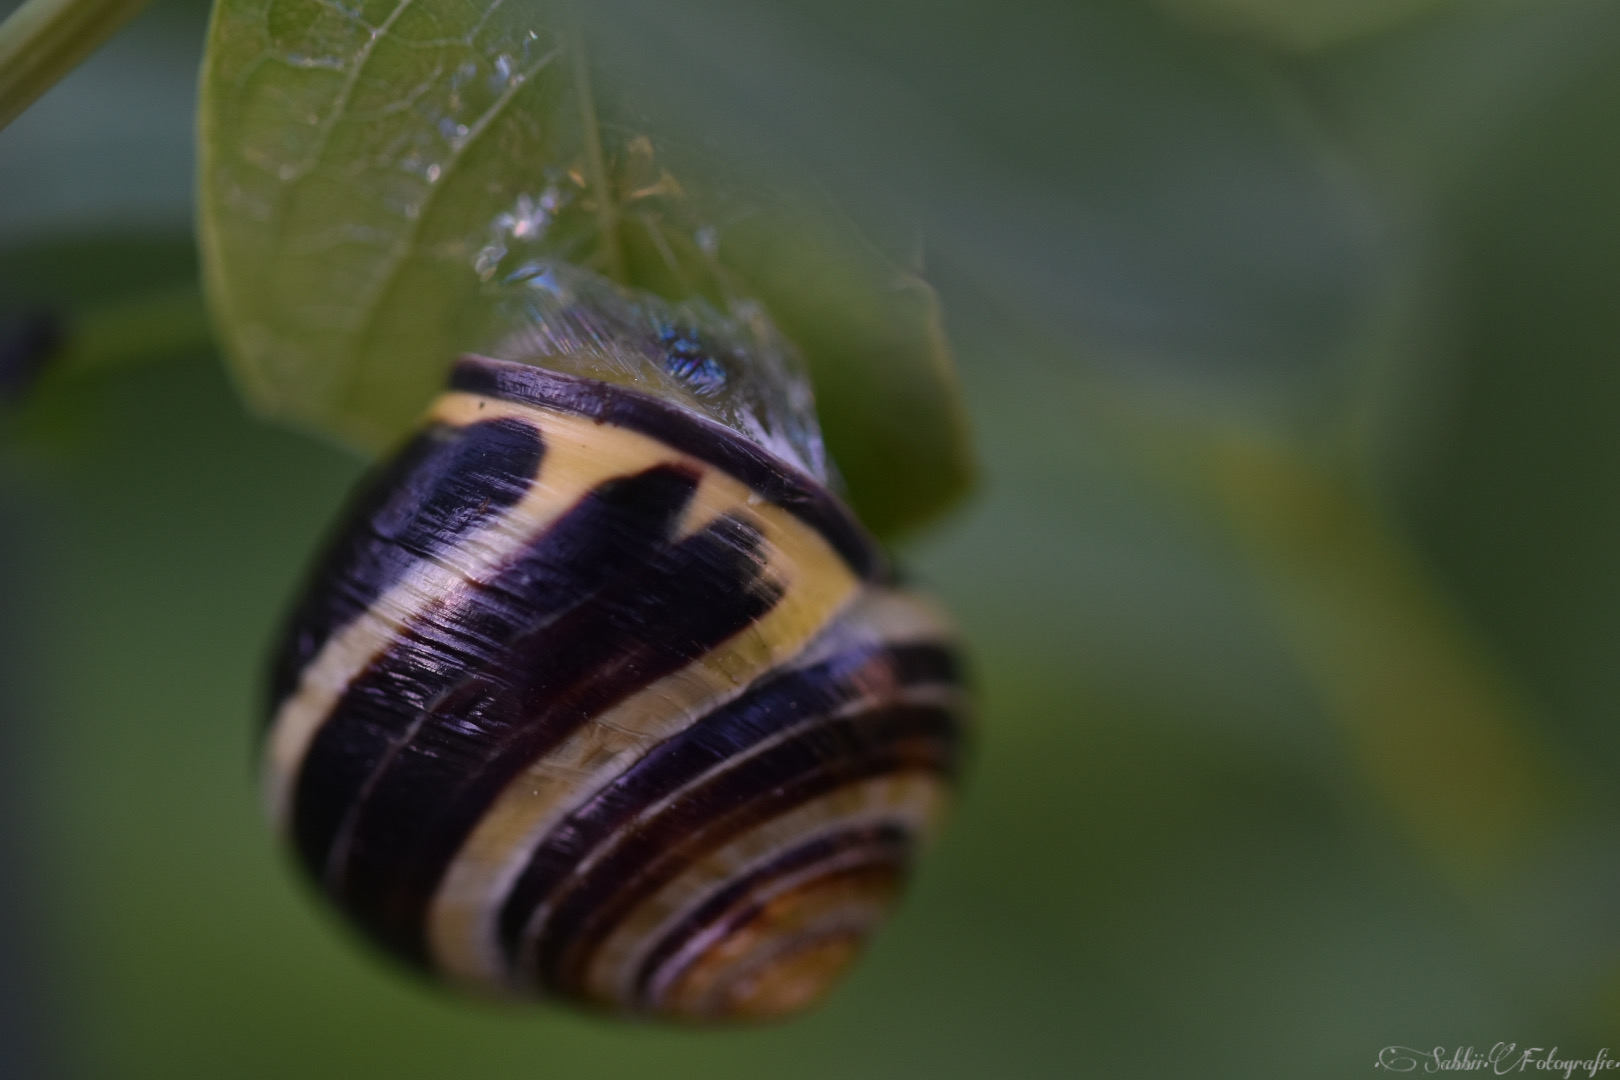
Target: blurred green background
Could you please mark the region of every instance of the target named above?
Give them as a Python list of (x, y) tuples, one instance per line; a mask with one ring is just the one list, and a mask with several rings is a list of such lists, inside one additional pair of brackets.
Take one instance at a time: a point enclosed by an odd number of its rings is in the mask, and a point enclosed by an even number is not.
[(942, 293), (980, 443), (985, 479), (972, 503), (906, 549), (910, 564), (955, 608), (972, 643), (983, 704), (977, 762), (956, 819), (900, 914), (850, 983), (813, 1017), (776, 1029), (707, 1035), (467, 1004), (403, 979), (354, 945), (287, 870), (260, 819), (250, 764), (260, 661), (279, 609), (361, 462), (245, 415), (215, 358), (188, 341), (193, 89), (207, 11), (190, 0), (163, 0), (0, 136), (0, 316), (55, 309), (80, 331), (136, 345), (79, 349), (4, 421), (0, 503), (0, 1074), (34, 1077), (1268, 1077), (1369, 1075), (1381, 1047), (1520, 1044), (1588, 1058), (1620, 1035), (1620, 399), (1620, 8), (1607, 0), (1179, 0), (1120, 2), (597, 0), (588, 14), (603, 57), (716, 142), (790, 175), (813, 174), (890, 249), (915, 252)]

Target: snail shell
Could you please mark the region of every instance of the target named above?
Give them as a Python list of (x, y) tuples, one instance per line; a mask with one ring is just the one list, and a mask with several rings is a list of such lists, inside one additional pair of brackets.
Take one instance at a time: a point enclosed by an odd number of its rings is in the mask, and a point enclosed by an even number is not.
[(930, 600), (894, 585), (881, 553), (843, 504), (820, 483), (729, 428), (632, 389), (507, 361), (465, 357), (414, 439), (365, 485), (292, 616), (274, 666), (263, 762), (268, 801), (300, 861), (335, 905), (386, 950), (453, 983), (492, 994), (553, 996), (625, 1014), (693, 1020), (771, 1018), (818, 1001), (893, 903), (911, 860), (939, 818), (957, 764), (965, 704), (950, 623)]

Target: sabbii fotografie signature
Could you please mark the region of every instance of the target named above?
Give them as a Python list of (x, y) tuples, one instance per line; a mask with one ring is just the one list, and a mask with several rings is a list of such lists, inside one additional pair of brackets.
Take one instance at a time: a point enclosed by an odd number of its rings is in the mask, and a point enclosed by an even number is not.
[(1558, 1075), (1568, 1080), (1577, 1075), (1594, 1077), (1620, 1067), (1620, 1062), (1607, 1047), (1587, 1058), (1579, 1059), (1560, 1056), (1559, 1047), (1520, 1047), (1515, 1043), (1498, 1042), (1485, 1054), (1470, 1046), (1451, 1048), (1440, 1047), (1424, 1050), (1401, 1046), (1388, 1046), (1379, 1052), (1375, 1067), (1399, 1073), (1418, 1071), (1429, 1073), (1452, 1072), (1483, 1072), (1490, 1076), (1523, 1073)]

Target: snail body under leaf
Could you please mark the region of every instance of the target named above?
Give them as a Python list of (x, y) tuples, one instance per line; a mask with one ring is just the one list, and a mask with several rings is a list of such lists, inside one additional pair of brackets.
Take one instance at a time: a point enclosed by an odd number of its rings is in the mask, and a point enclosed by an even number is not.
[[(912, 860), (940, 817), (957, 765), (966, 706), (952, 627), (933, 602), (895, 584), (881, 551), (826, 485), (785, 453), (675, 400), (552, 367), (464, 356), (416, 436), (363, 487), (294, 611), (275, 661), (263, 762), (268, 799), (299, 860), (329, 898), (374, 941), (411, 964), (480, 993), (556, 997), (625, 1014), (698, 1021), (782, 1017), (819, 1000), (893, 903)], [(657, 334), (676, 378), (716, 376), (689, 334)]]

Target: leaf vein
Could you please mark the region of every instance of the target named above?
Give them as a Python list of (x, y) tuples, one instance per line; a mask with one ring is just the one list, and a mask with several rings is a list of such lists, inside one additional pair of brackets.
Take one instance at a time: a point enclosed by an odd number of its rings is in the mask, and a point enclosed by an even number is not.
[[(547, 53), (509, 82), (502, 92), (456, 142), (437, 181), (417, 208), (417, 212), (389, 252), (384, 266), (376, 276), (376, 287), (372, 296), (361, 306), (365, 313), (353, 340), (357, 346), (364, 343), (375, 331), (377, 319), (389, 294), (397, 284), (400, 268), (416, 249), (419, 233), (439, 196), (469, 148), (480, 139), (516, 96), (546, 67), (562, 53), (560, 47)], [(361, 383), (367, 363), (358, 363), (339, 399), (347, 403)]]

